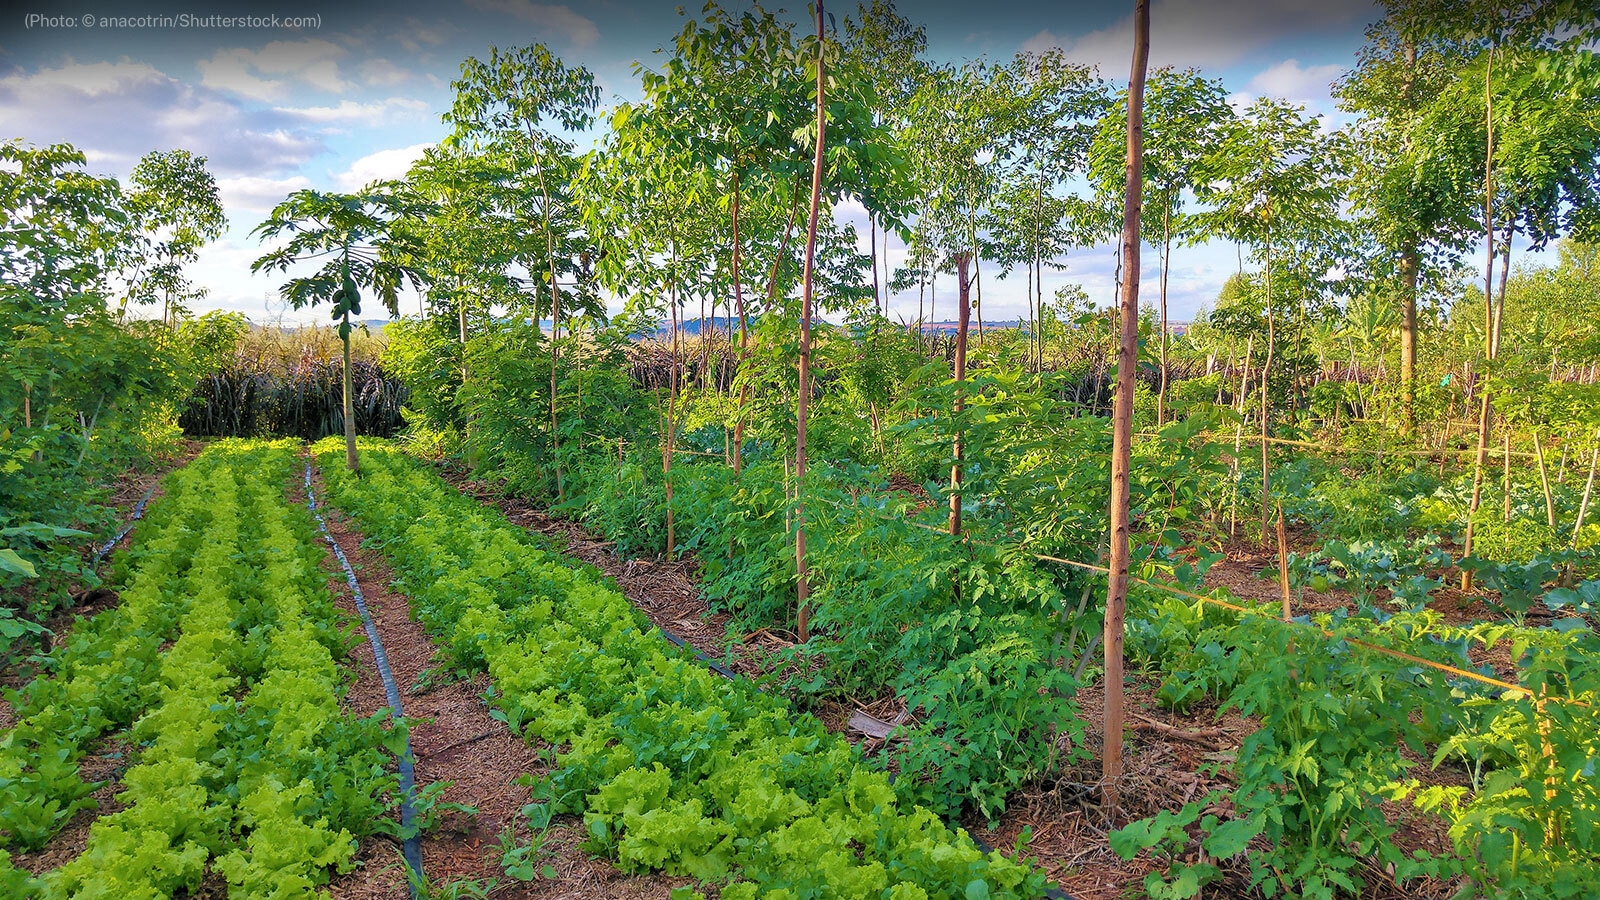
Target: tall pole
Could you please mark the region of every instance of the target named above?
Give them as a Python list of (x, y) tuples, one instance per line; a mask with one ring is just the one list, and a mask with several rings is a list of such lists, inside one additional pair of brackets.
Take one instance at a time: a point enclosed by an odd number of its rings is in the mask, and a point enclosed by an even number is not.
[(806, 469), (806, 443), (809, 397), (811, 389), (811, 323), (814, 294), (814, 264), (824, 160), (825, 116), (823, 2), (818, 0), (815, 7), (818, 44), (816, 70), (817, 77), (816, 100), (817, 104), (816, 131), (807, 237), (802, 280), (802, 303), (800, 329), (796, 459), (796, 509), (797, 621), (798, 639), (803, 643), (809, 639), (809, 581), (806, 554), (804, 504), (804, 485)]
[(1129, 484), (1138, 328), (1138, 296), (1140, 276), (1140, 225), (1142, 190), (1142, 111), (1149, 50), (1149, 0), (1135, 0), (1135, 40), (1128, 97), (1125, 206), (1121, 242), (1124, 277), (1122, 287), (1117, 379), (1113, 408), (1113, 445), (1111, 467), (1110, 552), (1108, 591), (1104, 617), (1104, 714), (1102, 768), (1103, 805), (1109, 818), (1116, 818), (1121, 777), (1124, 710), (1123, 659), (1124, 621), (1130, 559), (1129, 540)]
[(964, 462), (964, 439), (962, 417), (964, 410), (967, 345), (971, 310), (970, 293), (969, 265), (974, 258), (972, 253), (964, 251), (956, 255), (959, 297), (958, 324), (955, 349), (954, 374), (955, 389), (953, 407), (954, 428), (953, 459), (950, 480), (950, 504), (948, 520), (949, 533), (954, 536), (961, 535), (961, 487)]

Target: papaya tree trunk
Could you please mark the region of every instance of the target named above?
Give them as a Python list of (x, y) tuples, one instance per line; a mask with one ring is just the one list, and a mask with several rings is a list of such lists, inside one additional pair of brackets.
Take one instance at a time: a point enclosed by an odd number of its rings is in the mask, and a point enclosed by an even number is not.
[(342, 340), (342, 354), (343, 370), (342, 374), (344, 430), (346, 442), (347, 466), (352, 473), (359, 472), (353, 397), (353, 386), (349, 316), (347, 312), (343, 317)]

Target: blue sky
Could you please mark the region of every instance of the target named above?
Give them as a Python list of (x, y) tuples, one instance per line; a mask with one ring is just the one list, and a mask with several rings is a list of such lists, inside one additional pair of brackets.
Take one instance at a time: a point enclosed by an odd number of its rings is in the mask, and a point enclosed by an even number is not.
[[(445, 135), (440, 119), (462, 60), (489, 47), (544, 42), (567, 61), (595, 71), (606, 102), (637, 96), (632, 66), (672, 40), (684, 21), (671, 2), (612, 0), (565, 4), (510, 0), (471, 0), (455, 8), (421, 3), (335, 3), (295, 0), (254, 4), (23, 1), (0, 15), (0, 138), (20, 137), (35, 144), (70, 142), (87, 152), (91, 171), (124, 177), (149, 150), (183, 147), (205, 156), (219, 183), (230, 224), (226, 237), (205, 250), (192, 274), (212, 292), (195, 309), (234, 309), (262, 322), (284, 314), (273, 302), (281, 276), (251, 276), (248, 265), (263, 249), (248, 233), (284, 195), (299, 188), (351, 189), (375, 178), (400, 176), (424, 147)], [(1264, 93), (1287, 98), (1338, 121), (1327, 87), (1355, 58), (1365, 26), (1380, 13), (1366, 0), (1153, 0), (1152, 65), (1195, 66), (1222, 80), (1241, 102)], [(1129, 67), (1132, 3), (904, 0), (899, 11), (927, 28), (931, 56), (947, 62), (972, 57), (1007, 58), (1019, 50), (1059, 46), (1109, 79), (1125, 81)], [(1183, 320), (1212, 298), (1238, 262), (1232, 245), (1176, 249), (1170, 284), (1172, 316)], [(1111, 245), (1074, 252), (1063, 273), (1047, 273), (1045, 288), (1080, 282), (1097, 303), (1111, 301), (1114, 257)], [(179, 15), (310, 18), (310, 27), (174, 27), (153, 21), (111, 22), (108, 18)], [(1025, 314), (1021, 273), (1009, 280), (984, 279), (985, 319), (1001, 320)], [(897, 297), (890, 311), (915, 316), (917, 297)], [(1144, 297), (1154, 300), (1153, 254), (1147, 254)], [(844, 205), (835, 212), (846, 221), (865, 222), (859, 210)], [(841, 18), (856, 7), (842, 2), (828, 10)], [(904, 259), (897, 244), (888, 251), (891, 263)], [(805, 3), (788, 3), (803, 16)]]

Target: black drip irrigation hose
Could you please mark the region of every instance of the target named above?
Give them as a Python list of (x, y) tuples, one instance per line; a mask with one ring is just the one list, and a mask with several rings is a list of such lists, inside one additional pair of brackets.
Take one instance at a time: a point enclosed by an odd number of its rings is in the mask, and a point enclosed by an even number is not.
[[(309, 458), (305, 466), (305, 488), (308, 508), (312, 513), (325, 540), (332, 549), (342, 568), (369, 641), (390, 708), (391, 718), (397, 721), (404, 718), (400, 693), (379, 634), (366, 605), (351, 565), (337, 542), (333, 539), (317, 506), (311, 482), (312, 468)], [(419, 828), (416, 828), (414, 758), (408, 734), (398, 766), (401, 795), (400, 801), (404, 859), (410, 871), (408, 879), (412, 900), (418, 900), (423, 879)]]
[[(738, 675), (710, 659), (707, 655), (685, 641), (685, 639), (658, 625), (657, 630), (673, 644), (690, 649), (698, 660), (704, 663), (715, 673), (731, 680), (737, 680)], [(973, 835), (958, 823), (946, 822), (947, 827), (965, 834), (977, 846), (980, 851), (986, 854), (995, 852), (995, 848)], [(1053, 886), (1047, 886), (1044, 896), (1053, 900), (1076, 900), (1072, 896)], [(894, 773), (887, 773), (891, 784), (894, 779)]]
[(153, 483), (137, 503), (129, 520), (117, 534), (103, 545), (97, 549), (94, 555), (91, 568), (97, 567), (105, 557), (131, 530), (134, 526), (143, 516), (147, 504), (153, 495), (157, 485)]

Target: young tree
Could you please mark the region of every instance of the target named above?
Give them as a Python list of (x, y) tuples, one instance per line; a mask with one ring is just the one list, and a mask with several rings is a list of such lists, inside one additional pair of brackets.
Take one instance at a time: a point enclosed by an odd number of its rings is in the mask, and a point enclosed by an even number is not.
[(186, 302), (204, 295), (203, 290), (196, 290), (183, 274), (184, 266), (196, 260), (200, 248), (221, 236), (227, 225), (215, 180), (205, 166), (207, 160), (182, 149), (152, 152), (141, 159), (131, 174), (127, 203), (132, 225), (149, 245), (131, 258), (132, 271), (127, 274), (128, 290), (119, 303), (118, 319), (124, 318), (128, 299), (142, 305), (160, 302), (163, 306), (163, 321), (173, 327)]
[(816, 118), (813, 138), (814, 152), (806, 246), (802, 279), (802, 301), (800, 318), (799, 381), (797, 396), (795, 474), (797, 503), (795, 512), (797, 577), (797, 637), (802, 644), (809, 640), (809, 577), (806, 558), (805, 513), (806, 435), (811, 385), (811, 323), (813, 310), (816, 243), (821, 202), (827, 129), (826, 84), (826, 40), (823, 24), (823, 0), (816, 0), (814, 11), (816, 26), (815, 61), (816, 83)]
[[(1591, 49), (1600, 32), (1587, 5), (1560, 2), (1528, 5), (1485, 0), (1470, 5), (1462, 14), (1436, 23), (1438, 32), (1469, 42), (1480, 51), (1470, 64), (1457, 69), (1457, 77), (1436, 106), (1449, 110), (1475, 110), (1482, 126), (1481, 165), (1483, 196), (1480, 223), (1485, 239), (1484, 304), (1484, 356), (1492, 362), (1499, 354), (1505, 278), (1513, 239), (1521, 233), (1537, 248), (1569, 229), (1591, 230), (1600, 219), (1600, 159), (1593, 149), (1600, 144), (1600, 67)], [(1478, 442), (1463, 552), (1471, 554), (1492, 423), (1494, 389), (1490, 380), (1480, 394)], [(1494, 274), (1497, 253), (1501, 262), (1501, 301), (1496, 304)], [(1471, 571), (1463, 573), (1463, 590), (1471, 586)]]
[(343, 412), (348, 468), (359, 472), (350, 352), (351, 315), (361, 315), (360, 290), (364, 287), (376, 294), (392, 316), (398, 315), (397, 293), (406, 282), (419, 290), (425, 283), (424, 274), (412, 263), (421, 253), (406, 230), (393, 228), (395, 221), (420, 216), (423, 203), (400, 184), (378, 182), (355, 193), (325, 193), (306, 189), (291, 194), (251, 233), (264, 242), (288, 235), (287, 243), (252, 262), (251, 272), (286, 272), (301, 263), (323, 263), (314, 275), (291, 278), (280, 289), (280, 295), (296, 310), (328, 303), (338, 326), (343, 352)]
[(1463, 41), (1438, 33), (1437, 22), (1447, 14), (1447, 5), (1433, 0), (1386, 0), (1386, 17), (1369, 28), (1355, 68), (1343, 76), (1335, 87), (1342, 108), (1362, 116), (1351, 128), (1355, 168), (1350, 199), (1363, 217), (1362, 229), (1373, 236), (1380, 251), (1376, 273), (1397, 299), (1400, 325), (1400, 371), (1403, 422), (1407, 435), (1416, 433), (1415, 411), (1419, 285), (1429, 273), (1451, 271), (1466, 249), (1471, 234), (1473, 161), (1479, 141), (1473, 139), (1470, 124), (1464, 129), (1457, 110), (1438, 101), (1471, 50)]
[(1103, 643), (1105, 659), (1103, 681), (1105, 690), (1102, 765), (1103, 804), (1109, 818), (1114, 819), (1118, 805), (1122, 768), (1124, 686), (1123, 681), (1123, 650), (1125, 609), (1130, 561), (1130, 483), (1134, 374), (1137, 363), (1142, 187), (1142, 123), (1145, 81), (1148, 67), (1150, 15), (1149, 0), (1135, 0), (1135, 42), (1128, 95), (1126, 174), (1121, 248), (1129, 276), (1124, 281), (1121, 302), (1117, 384), (1114, 403), (1111, 473), (1109, 582), (1104, 617)]
[(1110, 205), (1069, 192), (1072, 180), (1086, 171), (1097, 122), (1103, 121), (1109, 100), (1105, 84), (1090, 68), (1069, 62), (1058, 49), (1041, 53), (1019, 53), (1010, 64), (997, 70), (994, 77), (1010, 82), (1017, 100), (1002, 118), (1002, 173), (997, 195), (984, 220), (1002, 276), (1018, 264), (1026, 266), (1030, 331), (1030, 366), (1041, 367), (1042, 344), (1038, 322), (1042, 316), (1044, 267), (1061, 268), (1068, 249), (1090, 246), (1111, 236), (1116, 225)]
[[(536, 226), (543, 239), (542, 258), (529, 258), (526, 268), (545, 284), (551, 321), (551, 377), (549, 417), (558, 496), (564, 498), (558, 416), (559, 338), (561, 322), (561, 274), (579, 271), (569, 232), (575, 222), (571, 200), (562, 192), (571, 175), (573, 144), (551, 128), (552, 124), (571, 132), (586, 130), (593, 122), (599, 94), (592, 72), (582, 67), (568, 67), (541, 43), (504, 52), (493, 46), (486, 62), (470, 56), (462, 65), (462, 77), (453, 84), (457, 96), (445, 120), (455, 128), (450, 141), (475, 147), (492, 146), (515, 157), (517, 166), (529, 179), (522, 221)], [(535, 319), (541, 306), (536, 292)]]
[(1340, 156), (1335, 138), (1320, 136), (1316, 119), (1304, 117), (1302, 108), (1269, 98), (1259, 98), (1233, 123), (1210, 157), (1200, 195), (1212, 207), (1196, 216), (1199, 236), (1222, 236), (1251, 246), (1262, 267), (1266, 326), (1265, 357), (1261, 370), (1262, 539), (1267, 541), (1270, 510), (1270, 479), (1268, 455), (1272, 401), (1269, 379), (1278, 347), (1278, 316), (1273, 277), (1289, 274), (1301, 287), (1326, 277), (1343, 227), (1337, 215), (1343, 187), (1338, 168)]
[[(522, 280), (512, 274), (522, 240), (516, 215), (519, 198), (514, 158), (494, 147), (473, 151), (458, 145), (442, 144), (429, 147), (408, 172), (407, 183), (428, 205), (417, 208), (422, 216), (395, 221), (394, 228), (407, 230), (421, 255), (411, 262), (428, 281), (428, 302), (439, 314), (453, 314), (460, 356), (459, 369), (463, 387), (470, 379), (467, 350), (470, 323), (485, 320), (496, 303), (514, 307), (521, 296)], [(468, 419), (466, 449), (468, 467), (475, 466), (471, 423)]]
[[(1184, 195), (1199, 190), (1206, 175), (1210, 151), (1228, 133), (1234, 113), (1226, 101), (1226, 90), (1220, 81), (1205, 79), (1193, 70), (1179, 72), (1163, 67), (1150, 76), (1145, 99), (1144, 188), (1143, 237), (1160, 251), (1160, 268), (1158, 306), (1160, 332), (1157, 425), (1165, 425), (1169, 375), (1169, 332), (1167, 294), (1171, 249), (1175, 238), (1181, 242), (1196, 234), (1192, 218), (1184, 214)], [(1091, 153), (1090, 175), (1108, 198), (1121, 188), (1125, 175), (1120, 144), (1125, 142), (1126, 96), (1101, 120)]]

